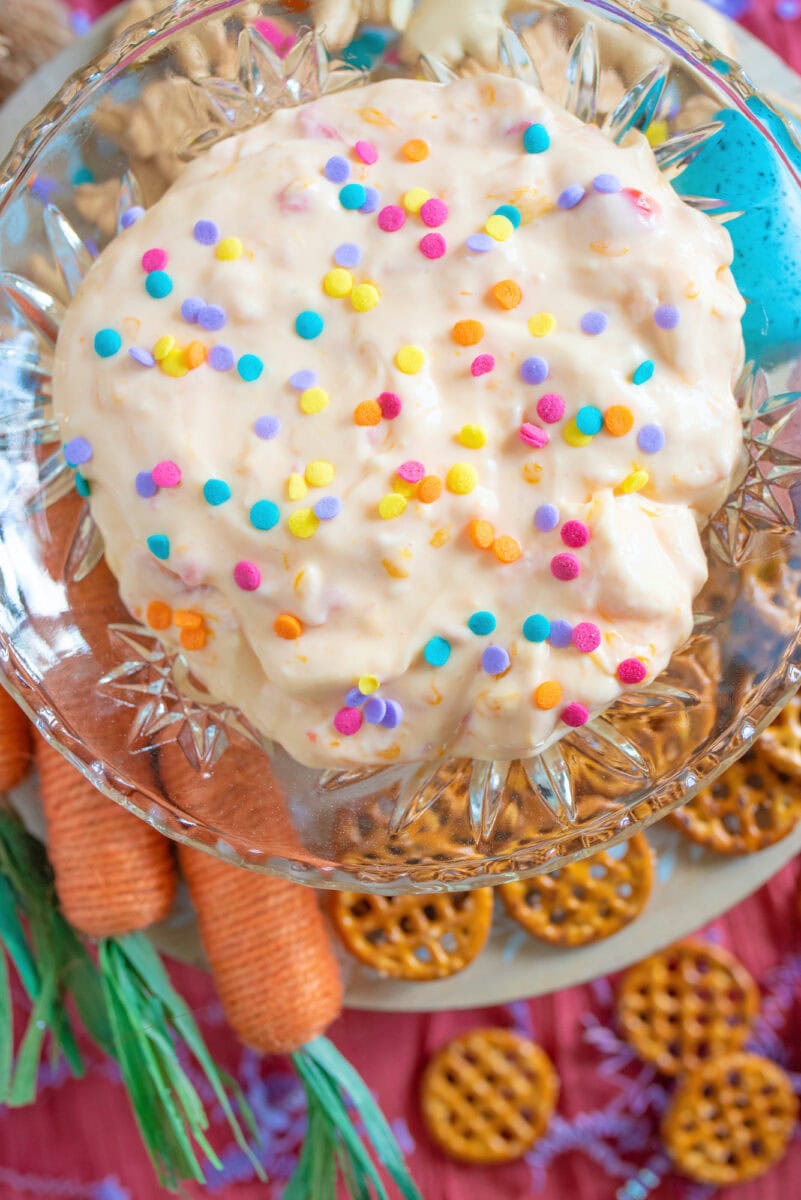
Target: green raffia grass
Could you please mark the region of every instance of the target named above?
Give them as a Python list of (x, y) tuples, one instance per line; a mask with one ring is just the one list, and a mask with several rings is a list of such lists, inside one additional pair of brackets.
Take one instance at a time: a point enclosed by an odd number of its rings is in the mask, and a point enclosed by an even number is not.
[[(371, 1153), (393, 1181), (404, 1200), (423, 1200), (410, 1176), (393, 1133), (361, 1077), (327, 1038), (318, 1037), (291, 1056), (306, 1092), (308, 1108), (307, 1132), (299, 1163), (281, 1200), (336, 1200), (338, 1173), (342, 1176), (352, 1200), (389, 1200)], [(348, 1102), (364, 1125), (365, 1141), (356, 1132)]]
[(178, 1038), (188, 1047), (213, 1091), (239, 1147), (246, 1154), (260, 1179), (265, 1178), (261, 1165), (250, 1148), (235, 1107), (249, 1132), (258, 1138), (254, 1119), (238, 1084), (218, 1070), (187, 1005), (174, 990), (157, 952), (143, 933), (101, 940), (99, 947), (100, 978), (113, 1034), (114, 1049), (140, 1131), (162, 1185), (175, 1189), (184, 1178), (203, 1182), (205, 1178), (198, 1152), (215, 1168), (223, 1168), (206, 1135), (209, 1123), (201, 1098), (181, 1065), (174, 1045)]
[[(35, 1099), (37, 1075), (46, 1037), (49, 1033), (53, 1059), (62, 1053), (75, 1076), (83, 1074), (83, 1065), (65, 1000), (71, 994), (78, 1012), (94, 1040), (107, 1052), (111, 1051), (111, 1035), (96, 969), (82, 942), (63, 917), (56, 901), (51, 870), (41, 843), (27, 832), (12, 811), (0, 809), (0, 1101), (18, 1107)], [(10, 990), (9, 959), (31, 1001), (33, 1007), (15, 1059), (13, 1009)]]

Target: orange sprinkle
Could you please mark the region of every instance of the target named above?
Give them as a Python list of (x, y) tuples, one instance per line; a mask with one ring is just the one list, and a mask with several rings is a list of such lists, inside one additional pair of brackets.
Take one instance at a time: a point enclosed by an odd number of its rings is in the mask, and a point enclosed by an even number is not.
[(373, 107), (366, 107), (359, 110), (359, 114), (364, 121), (370, 124), (382, 127), (395, 127), (395, 123), (380, 110)]
[(522, 291), (519, 285), (513, 280), (504, 280), (495, 284), (492, 290), (492, 294), (495, 300), (501, 308), (508, 310), (515, 308), (521, 303), (522, 297)]
[(357, 425), (362, 426), (374, 426), (379, 424), (382, 418), (381, 408), (376, 400), (368, 400), (360, 403), (354, 411), (354, 420)]
[(609, 434), (616, 437), (624, 436), (632, 429), (634, 422), (633, 414), (627, 406), (621, 405), (613, 405), (604, 413), (604, 426)]
[(537, 484), (541, 481), (543, 469), (541, 464), (531, 461), (524, 463), (521, 469), (522, 476), (527, 483), (532, 484)]
[(428, 143), (423, 139), (411, 139), (405, 143), (401, 150), (401, 152), (406, 159), (411, 162), (419, 162), (423, 161), (429, 157), (430, 151)]
[(443, 489), (443, 484), (439, 477), (432, 475), (428, 475), (421, 480), (418, 487), (417, 497), (422, 503), (429, 504), (434, 502), (441, 496)]
[(491, 523), (485, 520), (479, 519), (473, 519), (468, 526), (468, 534), (473, 545), (480, 549), (489, 549), (493, 544), (495, 536), (494, 529)]
[(180, 641), (182, 647), (187, 650), (200, 650), (205, 646), (207, 639), (207, 630), (201, 625), (196, 628), (181, 628)]
[(393, 562), (389, 559), (383, 559), (382, 565), (386, 572), (393, 578), (400, 579), (404, 579), (409, 577), (409, 571), (403, 567)]
[(444, 545), (450, 540), (451, 534), (450, 527), (444, 527), (435, 531), (429, 543), (433, 548), (439, 548)]
[(303, 627), (301, 621), (296, 617), (289, 613), (281, 613), (276, 618), (274, 622), (274, 630), (277, 636), (286, 640), (294, 640), (300, 637), (303, 632)]
[(502, 535), (493, 541), (492, 550), (499, 562), (506, 564), (512, 563), (518, 560), (522, 554), (522, 548), (516, 539), (507, 535)]
[(148, 606), (146, 612), (146, 620), (149, 627), (158, 630), (168, 629), (172, 621), (172, 611), (169, 605), (161, 601), (152, 601)]
[(452, 328), (452, 338), (458, 345), (469, 346), (474, 345), (481, 341), (484, 334), (484, 326), (479, 320), (463, 320), (457, 322)]
[(207, 361), (207, 350), (204, 344), (195, 340), (188, 345), (185, 351), (185, 359), (186, 365), (191, 369), (195, 369)]
[(561, 685), (556, 681), (550, 680), (542, 683), (535, 689), (533, 696), (533, 700), (536, 707), (542, 710), (548, 710), (552, 709), (558, 705), (562, 698), (562, 690)]
[(203, 619), (202, 615), (191, 610), (176, 610), (173, 615), (173, 622), (176, 627), (184, 629), (195, 629), (203, 626)]

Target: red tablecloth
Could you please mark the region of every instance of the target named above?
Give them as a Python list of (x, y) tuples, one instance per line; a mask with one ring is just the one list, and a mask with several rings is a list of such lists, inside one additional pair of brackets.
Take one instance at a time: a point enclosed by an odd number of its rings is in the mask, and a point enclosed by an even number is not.
[[(614, 978), (531, 1002), (496, 1008), (426, 1016), (347, 1013), (332, 1030), (332, 1037), (374, 1088), (405, 1149), (425, 1200), (672, 1200), (792, 1200), (801, 1193), (801, 1138), (796, 1139), (785, 1162), (757, 1183), (723, 1191), (695, 1186), (672, 1175), (660, 1149), (657, 1124), (669, 1092), (652, 1070), (640, 1066), (614, 1032)], [(432, 1052), (452, 1035), (483, 1022), (511, 1025), (535, 1036), (555, 1062), (562, 1088), (557, 1114), (548, 1133), (526, 1162), (504, 1169), (462, 1169), (450, 1163), (432, 1148), (417, 1117), (416, 1090), (420, 1071)], [(71, 1200), (153, 1200), (161, 1194), (139, 1142), (115, 1067), (90, 1052), (88, 1076), (75, 1082), (63, 1068), (44, 1072), (37, 1106), (23, 1111), (0, 1110), (0, 1200), (55, 1196)], [(271, 1185), (262, 1186), (220, 1125), (216, 1141), (226, 1169), (209, 1182), (210, 1192), (229, 1200), (275, 1200), (292, 1168), (305, 1123), (301, 1090), (284, 1061), (262, 1058), (240, 1048), (226, 1029), (208, 977), (199, 971), (178, 967), (172, 972), (177, 986), (191, 1002), (218, 1060), (238, 1075), (260, 1124)], [(801, 1093), (801, 925), (798, 902), (800, 868), (798, 862), (703, 933), (734, 950), (762, 984), (763, 1006), (752, 1047), (775, 1058), (791, 1072)], [(801, 0), (720, 0), (716, 7), (737, 18), (801, 71)], [(81, 0), (77, 25), (110, 7), (105, 0)]]

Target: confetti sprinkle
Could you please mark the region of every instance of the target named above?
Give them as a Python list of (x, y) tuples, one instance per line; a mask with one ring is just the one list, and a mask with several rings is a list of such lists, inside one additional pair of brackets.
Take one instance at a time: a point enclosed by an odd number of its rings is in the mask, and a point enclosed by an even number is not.
[(205, 305), (198, 310), (196, 319), (198, 324), (204, 329), (211, 332), (215, 332), (223, 328), (226, 323), (226, 315), (224, 309), (218, 305)]
[(473, 545), (479, 549), (489, 549), (493, 544), (495, 537), (494, 529), (491, 523), (485, 520), (479, 519), (473, 519), (468, 526), (468, 535)]
[(644, 470), (639, 469), (630, 473), (620, 484), (615, 490), (616, 494), (630, 494), (635, 493), (641, 490), (648, 484), (650, 476), (648, 472)]
[(305, 369), (296, 372), (290, 377), (289, 382), (290, 386), (295, 390), (304, 391), (316, 385), (318, 378), (316, 371)]
[(655, 368), (655, 364), (650, 360), (645, 360), (637, 366), (631, 377), (632, 383), (639, 386), (649, 381), (653, 376)]
[(365, 187), (357, 183), (348, 183), (339, 191), (339, 201), (341, 205), (345, 210), (352, 211), (360, 209), (365, 203), (367, 199), (367, 195)]
[(366, 427), (378, 425), (382, 418), (382, 411), (379, 403), (374, 400), (367, 400), (360, 403), (354, 411), (354, 421), (356, 425)]
[(392, 730), (396, 728), (403, 721), (403, 710), (401, 704), (389, 698), (386, 702), (386, 710), (385, 715), (381, 722), (381, 727)]
[(423, 206), (431, 197), (429, 192), (422, 188), (418, 187), (409, 190), (402, 196), (402, 204), (407, 213), (414, 215), (418, 214)]
[(335, 468), (332, 463), (325, 460), (314, 460), (307, 465), (305, 469), (304, 476), (306, 481), (309, 486), (316, 487), (321, 487), (326, 486), (332, 482), (336, 473)]
[(619, 192), (622, 186), (620, 180), (613, 174), (603, 173), (596, 176), (593, 180), (593, 188), (597, 193), (604, 194), (611, 194)]
[(362, 256), (362, 252), (359, 246), (354, 243), (342, 243), (335, 249), (333, 257), (336, 264), (343, 268), (354, 268), (360, 264)]
[(320, 336), (324, 328), (324, 320), (320, 313), (313, 310), (304, 310), (296, 317), (294, 325), (295, 330), (298, 335), (305, 340), (313, 340)]
[(235, 364), (235, 356), (233, 350), (227, 345), (220, 344), (212, 347), (208, 355), (208, 364), (215, 370), (223, 372), (232, 370)]
[(95, 334), (93, 342), (95, 353), (102, 358), (110, 358), (117, 354), (121, 347), (122, 341), (120, 334), (116, 330), (109, 328), (105, 328), (100, 330)]
[(244, 248), (241, 240), (237, 237), (226, 237), (217, 244), (215, 251), (216, 258), (221, 261), (236, 261), (241, 258), (244, 252)]
[(203, 486), (203, 497), (210, 506), (215, 507), (222, 505), (230, 499), (232, 493), (230, 487), (224, 480), (218, 479), (208, 479)]
[(315, 503), (313, 511), (316, 517), (320, 520), (326, 521), (334, 519), (340, 514), (342, 507), (341, 501), (337, 497), (331, 496), (327, 496), (320, 499)]
[(79, 470), (76, 470), (74, 477), (75, 486), (77, 494), (83, 498), (89, 497), (91, 493), (91, 487), (89, 482)]
[(161, 601), (153, 601), (148, 604), (146, 611), (146, 621), (148, 626), (154, 629), (161, 630), (165, 630), (169, 628), (172, 623), (172, 611), (169, 605)]
[(620, 662), (617, 669), (617, 676), (620, 682), (626, 685), (636, 685), (641, 683), (646, 679), (647, 671), (645, 664), (640, 659), (634, 658), (630, 658)]
[(500, 675), (507, 671), (511, 664), (510, 657), (506, 650), (501, 647), (492, 645), (485, 648), (481, 656), (482, 668), (485, 673), (494, 676)]
[(550, 137), (546, 128), (540, 123), (532, 123), (525, 131), (523, 135), (523, 145), (526, 152), (530, 154), (537, 154), (542, 153), (548, 150), (550, 146)]
[(570, 420), (564, 428), (562, 434), (564, 441), (569, 445), (573, 447), (581, 447), (589, 444), (592, 440), (592, 436), (581, 432), (574, 418)]
[(373, 284), (367, 283), (363, 283), (355, 286), (350, 296), (352, 307), (359, 312), (368, 312), (378, 305), (380, 301), (380, 295), (377, 288)]
[(401, 229), (404, 225), (406, 221), (406, 213), (402, 207), (395, 205), (387, 205), (378, 212), (377, 223), (379, 228), (385, 232), (395, 232)]
[(585, 189), (579, 184), (571, 184), (561, 192), (557, 200), (557, 206), (563, 210), (570, 210), (577, 206), (584, 198), (586, 194)]
[(374, 165), (378, 160), (378, 152), (375, 146), (371, 143), (365, 140), (358, 140), (355, 144), (354, 149), (357, 156), (362, 162), (368, 165)]
[(364, 696), (372, 695), (380, 688), (380, 681), (377, 676), (369, 674), (365, 674), (359, 677), (358, 684), (359, 692)]
[(300, 620), (294, 614), (283, 612), (276, 616), (273, 625), (274, 631), (278, 637), (287, 640), (295, 640), (301, 637), (303, 633), (303, 626)]
[(163, 373), (171, 377), (178, 378), (186, 375), (189, 370), (184, 350), (179, 347), (175, 347), (162, 359), (159, 365)]
[(424, 202), (421, 207), (419, 214), (424, 224), (431, 228), (437, 228), (443, 225), (449, 217), (449, 210), (447, 205), (443, 200), (433, 197)]
[(151, 498), (157, 493), (158, 489), (153, 479), (150, 471), (143, 471), (136, 474), (135, 487), (138, 495), (144, 498)]
[(408, 502), (406, 497), (396, 492), (385, 495), (379, 502), (378, 507), (379, 516), (384, 520), (390, 520), (398, 518), (405, 512)]
[(187, 367), (192, 370), (196, 369), (208, 360), (208, 352), (205, 345), (201, 341), (193, 340), (186, 348), (184, 352), (184, 357)]
[(540, 338), (548, 335), (554, 331), (557, 323), (555, 317), (550, 312), (540, 312), (528, 319), (528, 328), (532, 336)]
[(541, 532), (550, 532), (555, 528), (559, 521), (559, 510), (555, 505), (548, 503), (539, 506), (535, 511), (534, 522), (537, 529)]
[(251, 354), (244, 354), (237, 360), (237, 371), (244, 382), (253, 382), (259, 379), (262, 374), (264, 369), (264, 365), (261, 359), (257, 355)]
[(63, 450), (66, 463), (69, 467), (73, 468), (83, 465), (92, 460), (93, 454), (93, 449), (89, 440), (84, 437), (76, 437), (64, 444)]
[(503, 216), (511, 222), (515, 229), (519, 228), (522, 220), (522, 216), (520, 211), (516, 206), (509, 204), (505, 204), (496, 208), (493, 215), (498, 216)]
[(565, 402), (562, 396), (557, 393), (546, 393), (537, 401), (537, 415), (547, 424), (553, 424), (558, 422), (563, 418), (565, 410)]
[(322, 285), (324, 293), (333, 298), (344, 298), (351, 294), (354, 284), (353, 276), (349, 270), (342, 268), (334, 268), (324, 276)]
[(525, 383), (532, 385), (537, 385), (543, 382), (548, 378), (549, 372), (549, 366), (546, 360), (538, 356), (532, 356), (525, 359), (521, 365), (520, 372), (521, 377)]
[(506, 566), (519, 560), (522, 555), (522, 549), (519, 543), (515, 538), (508, 535), (502, 535), (494, 540), (492, 546), (493, 553), (498, 561)]
[(542, 643), (548, 638), (551, 632), (551, 624), (545, 616), (541, 614), (531, 614), (524, 622), (522, 628), (523, 635), (529, 642), (536, 643)]
[(582, 434), (592, 437), (598, 434), (603, 427), (603, 413), (597, 407), (590, 405), (586, 405), (579, 409), (575, 419), (577, 427)]
[(411, 483), (418, 483), (425, 477), (425, 467), (422, 462), (415, 460), (407, 460), (399, 466), (396, 473), (401, 479)]
[(304, 390), (299, 399), (299, 406), (302, 412), (308, 415), (313, 415), (318, 414), (326, 409), (331, 401), (328, 393), (325, 389), (316, 386)]
[(145, 281), (145, 286), (146, 290), (151, 297), (155, 299), (161, 299), (165, 298), (172, 292), (173, 284), (171, 277), (165, 272), (160, 270), (154, 270), (147, 275)]
[(303, 540), (311, 538), (315, 533), (320, 523), (312, 508), (300, 508), (291, 514), (287, 522), (290, 533), (294, 536)]
[(564, 544), (572, 549), (581, 548), (588, 544), (590, 539), (590, 530), (586, 524), (578, 520), (568, 520), (562, 527), (560, 536)]
[(552, 558), (550, 564), (551, 573), (555, 579), (562, 581), (571, 581), (575, 579), (580, 575), (581, 569), (581, 565), (579, 560), (574, 554), (568, 553), (559, 553)]
[(304, 477), (296, 472), (292, 472), (289, 476), (286, 483), (286, 489), (287, 497), (291, 502), (302, 498), (308, 493), (308, 487)]
[(171, 335), (164, 335), (158, 338), (153, 348), (153, 357), (158, 362), (162, 362), (169, 355), (176, 345), (176, 339)]
[(135, 205), (126, 210), (122, 215), (120, 219), (120, 226), (122, 230), (127, 229), (134, 225), (145, 213), (145, 209), (141, 206)]
[(619, 437), (624, 436), (632, 430), (634, 422), (634, 415), (628, 407), (621, 405), (613, 405), (604, 413), (604, 427), (611, 436)]
[(472, 251), (480, 253), (485, 253), (489, 251), (493, 248), (494, 240), (487, 233), (478, 233), (469, 236), (466, 240), (467, 247)]
[(386, 715), (387, 705), (386, 701), (380, 696), (371, 696), (364, 706), (363, 711), (364, 718), (369, 724), (380, 725)]
[(430, 475), (421, 480), (417, 493), (417, 497), (420, 502), (427, 504), (433, 503), (442, 496), (443, 488), (443, 482), (438, 476)]
[(444, 256), (447, 249), (447, 245), (445, 239), (441, 233), (428, 233), (421, 238), (418, 245), (420, 251), (426, 259), (435, 260)]
[(484, 226), (484, 230), (495, 242), (505, 242), (514, 234), (514, 226), (510, 220), (503, 216), (498, 216), (492, 215), (486, 222)]
[(425, 353), (421, 347), (413, 345), (407, 345), (400, 348), (395, 355), (395, 364), (398, 369), (405, 374), (412, 375), (418, 374), (423, 368), (425, 364)]
[(402, 410), (402, 401), (400, 396), (392, 392), (382, 392), (378, 398), (378, 404), (381, 415), (384, 419), (391, 420), (396, 419), (400, 414)]
[(597, 649), (601, 642), (601, 632), (595, 624), (590, 622), (580, 622), (573, 628), (572, 635), (572, 641), (577, 650), (583, 653), (590, 653)]
[(167, 265), (168, 259), (168, 254), (164, 249), (158, 248), (152, 248), (144, 252), (141, 260), (141, 264), (144, 271), (148, 273), (162, 270)]
[(277, 525), (280, 518), (280, 511), (277, 505), (270, 500), (262, 499), (253, 504), (249, 512), (249, 519), (252, 526), (261, 531), (269, 531)]
[(680, 312), (676, 306), (669, 304), (660, 304), (656, 309), (654, 313), (654, 322), (660, 329), (668, 331), (673, 330), (680, 324)]
[(173, 488), (180, 485), (182, 477), (181, 469), (173, 460), (163, 460), (157, 464), (152, 470), (151, 475), (154, 482), (159, 488)]
[(542, 683), (535, 689), (533, 698), (535, 706), (539, 709), (545, 711), (553, 709), (561, 702), (563, 693), (562, 688), (558, 681), (549, 680)]
[(343, 736), (354, 736), (361, 729), (363, 722), (363, 716), (361, 711), (357, 708), (342, 708), (335, 715), (333, 720), (334, 728)]
[(481, 449), (486, 444), (487, 438), (486, 432), (481, 426), (470, 424), (462, 426), (455, 439), (464, 447), (472, 449)]
[(532, 422), (524, 422), (520, 427), (518, 431), (518, 435), (521, 441), (530, 446), (539, 449), (547, 445), (550, 439), (548, 432)]
[(653, 454), (657, 453), (663, 449), (665, 444), (665, 436), (664, 432), (660, 426), (655, 424), (649, 424), (642, 427), (639, 432), (637, 438), (637, 445), (644, 453)]
[(562, 721), (567, 725), (574, 728), (580, 727), (586, 723), (589, 717), (589, 712), (587, 707), (577, 702), (572, 702), (563, 709), (560, 715)]
[(446, 639), (437, 636), (430, 639), (423, 648), (423, 657), (428, 664), (435, 667), (440, 667), (445, 665), (450, 657), (451, 653), (451, 645)]
[(472, 492), (478, 484), (478, 475), (476, 469), (469, 463), (455, 463), (448, 471), (446, 477), (446, 486), (451, 493), (459, 495), (466, 495)]
[(427, 142), (423, 139), (411, 139), (405, 143), (401, 149), (401, 153), (406, 160), (412, 162), (420, 162), (426, 160), (430, 154), (430, 148)]
[(220, 239), (220, 230), (216, 223), (210, 220), (198, 220), (195, 224), (193, 230), (194, 239), (200, 244), (206, 246), (212, 246), (217, 244)]
[(170, 542), (168, 536), (161, 534), (155, 534), (150, 536), (146, 539), (146, 543), (153, 556), (162, 561), (169, 559), (170, 553)]
[(141, 347), (133, 347), (128, 350), (130, 358), (142, 366), (150, 368), (154, 366), (156, 361), (154, 355), (146, 349)]
[(380, 193), (375, 187), (369, 186), (365, 186), (365, 193), (366, 197), (364, 202), (359, 211), (365, 214), (371, 214), (377, 211), (380, 201)]
[(492, 372), (495, 366), (495, 357), (491, 354), (486, 353), (477, 356), (472, 360), (470, 369), (473, 377), (479, 377)]
[(515, 280), (507, 279), (495, 284), (492, 289), (492, 295), (497, 304), (504, 310), (511, 310), (518, 306), (522, 300), (522, 290)]
[(602, 334), (608, 327), (608, 317), (602, 312), (596, 310), (592, 310), (583, 314), (580, 321), (580, 328), (586, 335), (595, 336)]
[(551, 627), (549, 637), (550, 644), (555, 648), (566, 648), (572, 646), (572, 625), (566, 620), (560, 618), (551, 622)]
[(453, 325), (451, 333), (453, 341), (458, 345), (467, 346), (478, 344), (484, 336), (484, 326), (480, 321), (468, 319), (459, 321)]
[(265, 415), (258, 418), (254, 423), (254, 431), (258, 437), (264, 440), (270, 440), (277, 436), (280, 431), (281, 425), (280, 419), (276, 416), (272, 415)]
[(345, 183), (350, 177), (351, 170), (348, 162), (344, 157), (337, 155), (329, 158), (324, 167), (323, 173), (325, 177), (329, 182), (338, 183)]
[(473, 613), (469, 618), (467, 622), (468, 628), (477, 636), (487, 636), (495, 631), (497, 624), (497, 620), (493, 613), (486, 610), (481, 610)]

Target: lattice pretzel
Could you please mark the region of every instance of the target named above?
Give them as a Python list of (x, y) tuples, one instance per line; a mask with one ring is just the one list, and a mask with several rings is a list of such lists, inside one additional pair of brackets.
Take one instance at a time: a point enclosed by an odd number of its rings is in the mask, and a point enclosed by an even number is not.
[(796, 694), (765, 730), (759, 740), (758, 745), (765, 758), (778, 770), (794, 778), (801, 778), (801, 696)]
[(721, 854), (734, 855), (752, 853), (775, 843), (789, 834), (801, 819), (801, 788), (770, 764), (758, 745), (735, 763), (718, 779), (700, 791), (692, 800), (670, 814), (670, 821), (693, 841)]
[(696, 1068), (711, 1058), (739, 1049), (747, 1038), (759, 1007), (759, 994), (755, 982), (742, 964), (725, 949), (705, 942), (691, 940), (680, 943), (646, 959), (628, 970), (620, 986), (617, 1008), (619, 1021), (623, 1034), (644, 1061), (652, 1063), (667, 1076)]
[(540, 1047), (510, 1030), (487, 1028), (471, 1031), (449, 1042), (435, 1056), (426, 1068), (421, 1085), (421, 1108), (426, 1125), (432, 1137), (447, 1155), (464, 1162), (489, 1165), (508, 1162), (523, 1156), (545, 1131), (555, 1108), (559, 1087), (558, 1078), (550, 1059)]
[(647, 901), (653, 883), (653, 856), (647, 839), (639, 833), (623, 846), (570, 864), (559, 870), (523, 881), (503, 884), (499, 889), (502, 900), (511, 916), (535, 937), (556, 945), (579, 946), (611, 936), (637, 917)]
[(334, 892), (331, 902), (331, 917), (336, 930), (346, 948), (362, 962), (389, 977), (420, 981), (426, 981), (449, 976), (463, 969), (479, 954), (485, 943), (492, 923), (493, 905), (493, 889), (486, 888), (467, 892), (393, 896), (370, 895), (351, 892)]
[(681, 1082), (663, 1119), (662, 1134), (665, 1145), (680, 1171), (696, 1181), (716, 1186), (740, 1183), (760, 1176), (783, 1157), (794, 1131), (798, 1113), (798, 1102), (786, 1073), (774, 1063), (757, 1055), (734, 1053), (708, 1062)]

